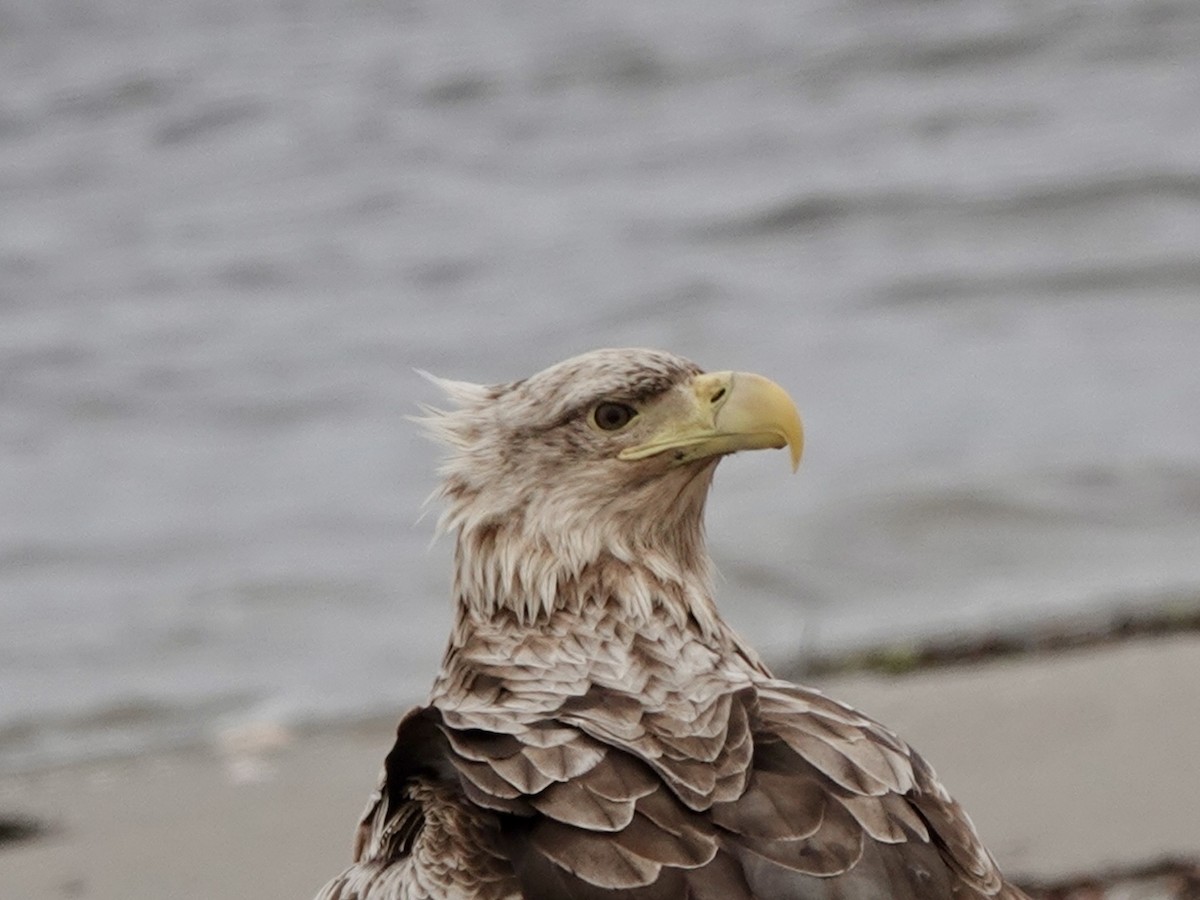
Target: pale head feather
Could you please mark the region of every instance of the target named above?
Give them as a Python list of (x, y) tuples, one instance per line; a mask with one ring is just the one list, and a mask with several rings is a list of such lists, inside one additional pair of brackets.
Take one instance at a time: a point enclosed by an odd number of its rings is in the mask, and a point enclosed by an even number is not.
[(601, 433), (587, 424), (588, 413), (601, 400), (644, 402), (685, 382), (701, 370), (691, 362), (656, 350), (596, 350), (562, 362), (526, 379), (505, 384), (479, 385), (428, 376), (454, 406), (450, 409), (424, 408), (420, 423), (448, 452), (439, 470), (443, 482), (434, 495), (445, 503), (438, 530), (456, 534), (455, 590), (461, 610), (482, 618), (507, 608), (523, 623), (532, 623), (557, 607), (582, 602), (585, 593), (606, 592), (626, 606), (630, 616), (646, 618), (661, 612), (682, 622), (690, 616), (706, 630), (718, 627), (710, 595), (710, 564), (703, 545), (702, 511), (716, 461), (671, 468), (664, 460), (623, 461), (617, 458), (623, 436)]

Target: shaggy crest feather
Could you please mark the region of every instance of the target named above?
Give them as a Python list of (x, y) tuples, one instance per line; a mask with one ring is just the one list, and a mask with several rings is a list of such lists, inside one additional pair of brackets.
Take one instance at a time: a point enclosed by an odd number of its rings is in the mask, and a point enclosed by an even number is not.
[[(655, 350), (601, 350), (568, 360), (520, 382), (483, 386), (425, 376), (444, 391), (453, 409), (424, 408), (421, 423), (447, 450), (438, 497), (447, 505), (439, 527), (455, 534), (455, 624), (428, 704), (406, 714), (356, 835), (354, 864), (327, 885), (319, 900), (927, 900), (1019, 900), (1025, 895), (1004, 881), (969, 821), (921, 757), (889, 730), (819, 692), (777, 680), (720, 617), (713, 602), (701, 516), (719, 455), (764, 446), (757, 411), (783, 400), (798, 437), (795, 413), (782, 390), (757, 376), (703, 375), (693, 363)], [(671, 455), (659, 447), (692, 447), (711, 438), (729, 394), (741, 403), (708, 451)], [(601, 427), (595, 410), (608, 403), (627, 407), (614, 428)]]

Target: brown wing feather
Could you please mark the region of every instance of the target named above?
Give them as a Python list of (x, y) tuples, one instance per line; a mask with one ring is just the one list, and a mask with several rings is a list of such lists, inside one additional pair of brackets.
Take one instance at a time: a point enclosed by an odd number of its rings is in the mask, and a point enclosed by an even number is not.
[[(450, 751), (438, 711), (429, 708), (413, 708), (398, 725), (396, 742), (386, 759), (380, 786), (371, 798), (357, 830), (354, 849), (354, 864), (326, 885), (316, 900), (416, 900), (423, 897), (469, 897), (475, 900), (522, 900), (511, 866), (501, 850), (500, 824), (496, 815), (471, 802), (464, 793), (456, 770), (450, 765)], [(491, 741), (493, 748), (503, 748), (503, 741)]]
[(327, 887), (322, 900), (408, 900), (419, 863), (422, 840), (443, 857), (438, 877), (474, 898), (586, 900), (826, 900), (925, 900), (1024, 896), (1004, 883), (965, 815), (937, 781), (931, 769), (897, 737), (863, 716), (812, 691), (776, 682), (711, 697), (697, 715), (698, 733), (688, 736), (679, 721), (665, 722), (618, 694), (612, 706), (595, 686), (565, 705), (560, 717), (507, 727), (503, 733), (451, 727), (435, 709), (417, 709), (406, 715), (385, 766), (385, 780), (363, 819), (354, 866)]

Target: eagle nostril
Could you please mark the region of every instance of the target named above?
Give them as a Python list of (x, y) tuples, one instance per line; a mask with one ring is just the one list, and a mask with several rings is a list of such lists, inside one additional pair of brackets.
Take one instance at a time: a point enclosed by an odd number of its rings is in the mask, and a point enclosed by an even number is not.
[(726, 387), (722, 386), (712, 395), (710, 402), (716, 404), (726, 395), (727, 391)]

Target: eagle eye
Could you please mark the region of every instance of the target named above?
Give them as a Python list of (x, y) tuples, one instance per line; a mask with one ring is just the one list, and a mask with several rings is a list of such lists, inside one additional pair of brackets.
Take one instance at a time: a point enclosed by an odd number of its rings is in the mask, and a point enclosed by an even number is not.
[(591, 419), (596, 428), (606, 431), (616, 431), (628, 424), (637, 414), (637, 410), (627, 404), (612, 402), (601, 402), (592, 410)]

